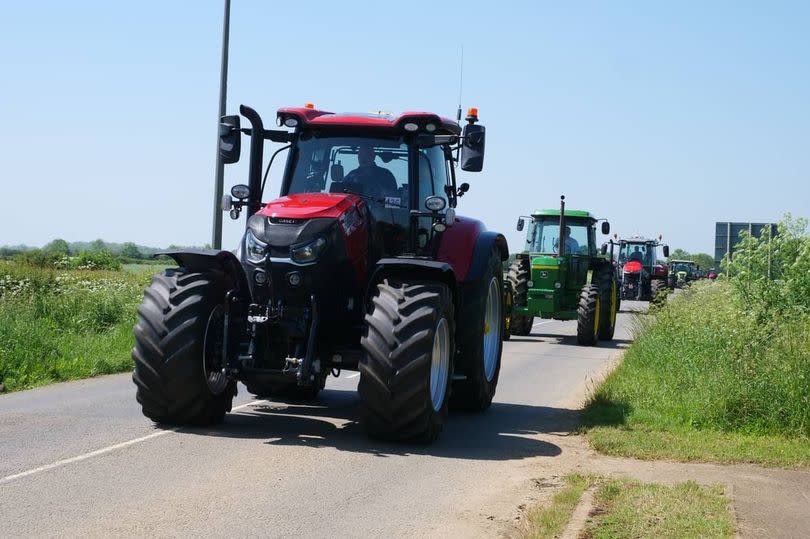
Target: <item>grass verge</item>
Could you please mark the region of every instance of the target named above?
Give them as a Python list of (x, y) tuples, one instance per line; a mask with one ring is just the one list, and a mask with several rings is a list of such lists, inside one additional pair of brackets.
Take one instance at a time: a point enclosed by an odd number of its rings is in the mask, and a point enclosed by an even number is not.
[(594, 498), (594, 508), (582, 536), (597, 539), (695, 538), (725, 538), (733, 536), (734, 526), (729, 507), (729, 501), (720, 486), (703, 487), (692, 482), (671, 486), (641, 483), (625, 479), (607, 479), (599, 485)]
[(583, 493), (593, 481), (593, 477), (576, 474), (570, 474), (565, 479), (565, 484), (553, 497), (550, 504), (546, 507), (539, 507), (529, 511), (526, 520), (526, 527), (521, 534), (521, 539), (541, 539), (558, 537), (570, 519), (573, 512), (580, 500)]
[(765, 318), (745, 309), (731, 283), (697, 283), (688, 291), (673, 298), (652, 316), (639, 319), (634, 343), (627, 351), (621, 364), (597, 390), (583, 413), (583, 427), (595, 449), (611, 455), (649, 459), (662, 458), (687, 461), (747, 462), (770, 466), (810, 466), (810, 316), (804, 314), (780, 315)]
[(0, 262), (0, 383), (3, 391), (15, 391), (55, 382), (131, 370), (132, 329), (144, 288), (149, 282), (151, 273), (159, 271), (160, 267), (132, 268), (128, 271), (72, 270), (45, 269), (14, 262)]

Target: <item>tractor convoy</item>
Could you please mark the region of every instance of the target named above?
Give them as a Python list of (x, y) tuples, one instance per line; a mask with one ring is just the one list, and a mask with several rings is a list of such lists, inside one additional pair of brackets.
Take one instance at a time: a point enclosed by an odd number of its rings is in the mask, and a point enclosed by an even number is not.
[[(244, 234), (237, 250), (177, 250), (162, 252), (178, 264), (154, 277), (138, 310), (133, 352), (136, 397), (145, 415), (159, 424), (204, 425), (219, 422), (230, 409), (240, 381), (256, 396), (279, 400), (314, 400), (330, 375), (338, 376), (342, 370), (360, 371), (358, 390), (364, 427), (370, 436), (390, 440), (430, 442), (439, 437), (450, 407), (481, 412), (490, 406), (498, 384), (503, 342), (511, 335), (529, 335), (535, 317), (577, 321), (577, 343), (588, 346), (613, 337), (621, 299), (648, 299), (666, 282), (667, 270), (654, 262), (658, 241), (635, 238), (597, 245), (597, 222), (603, 235), (611, 231), (608, 222), (582, 210), (567, 210), (562, 196), (559, 209), (540, 210), (518, 220), (518, 231), (527, 227), (525, 245), (503, 275), (509, 252), (505, 236), (487, 229), (481, 221), (456, 214), (456, 207), (470, 186), (457, 180), (456, 168), (472, 173), (483, 170), (486, 133), (475, 108), (469, 109), (465, 124), (429, 112), (338, 114), (307, 106), (278, 109), (275, 129), (266, 129), (260, 115), (249, 106), (221, 119), (219, 157), (227, 165), (240, 160), (243, 135), (249, 140), (248, 183), (234, 186), (221, 204), (234, 220), (245, 214)], [(287, 151), (278, 198), (266, 201), (265, 188), (273, 159)], [(283, 145), (264, 162), (266, 141)]]

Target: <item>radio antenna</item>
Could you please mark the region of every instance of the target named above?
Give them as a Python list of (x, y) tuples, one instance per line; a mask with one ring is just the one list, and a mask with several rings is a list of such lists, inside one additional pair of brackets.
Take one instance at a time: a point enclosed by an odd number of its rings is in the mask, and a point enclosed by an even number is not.
[(459, 95), (458, 99), (457, 120), (460, 124), (462, 112), (462, 102), (463, 80), (463, 72), (464, 52), (464, 48), (461, 44), (460, 55), (460, 61), (459, 84)]

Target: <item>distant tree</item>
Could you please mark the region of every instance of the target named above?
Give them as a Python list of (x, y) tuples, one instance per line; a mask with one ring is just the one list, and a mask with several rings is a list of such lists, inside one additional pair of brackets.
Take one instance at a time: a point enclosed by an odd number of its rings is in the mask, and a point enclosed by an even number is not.
[(678, 248), (670, 252), (669, 260), (688, 260), (690, 255), (688, 252), (682, 249)]
[(714, 267), (714, 260), (711, 255), (704, 253), (691, 254), (683, 249), (678, 248), (671, 252), (668, 260), (690, 260), (695, 262), (702, 269), (708, 269)]
[(64, 256), (68, 256), (70, 253), (70, 248), (68, 242), (63, 239), (56, 238), (45, 246), (44, 250), (54, 254), (58, 254)]
[(125, 242), (122, 246), (120, 254), (124, 257), (137, 259), (142, 258), (142, 254), (139, 249), (137, 245), (132, 242)]
[(698, 254), (691, 255), (693, 260), (698, 264), (701, 269), (706, 269), (713, 268), (715, 265), (713, 257), (708, 254), (704, 253), (696, 253)]
[(90, 246), (89, 250), (93, 252), (99, 252), (103, 251), (108, 250), (106, 243), (101, 239), (96, 239), (90, 243)]

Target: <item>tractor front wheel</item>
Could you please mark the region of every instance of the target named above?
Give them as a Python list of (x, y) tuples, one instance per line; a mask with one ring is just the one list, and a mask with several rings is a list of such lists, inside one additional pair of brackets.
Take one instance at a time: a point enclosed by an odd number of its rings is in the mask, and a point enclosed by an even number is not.
[(454, 382), (452, 403), (453, 408), (474, 411), (483, 411), (489, 407), (496, 391), (501, 363), (502, 347), (502, 314), (503, 310), (501, 290), (503, 286), (500, 253), (496, 250), (492, 250), (486, 273), (478, 286), (478, 290), (472, 291), (470, 303), (466, 301), (461, 325), (459, 329), (459, 348), (458, 359), (459, 373), (465, 377)]
[(132, 353), (134, 364), (133, 380), (137, 388), (136, 397), (145, 415), (157, 423), (205, 425), (220, 422), (231, 409), (233, 397), (236, 393), (236, 384), (222, 373), (221, 362), (224, 328), (225, 275), (219, 271), (192, 271), (184, 268), (166, 270), (154, 277), (151, 284), (144, 292), (144, 299), (138, 310), (138, 320), (134, 328), (135, 343)]
[(601, 319), (599, 323), (597, 339), (611, 341), (614, 336), (619, 303), (618, 283), (614, 272), (611, 267), (607, 265), (603, 265), (597, 270), (596, 277), (597, 283), (600, 291), (601, 307)]
[(602, 304), (598, 285), (592, 284), (583, 286), (580, 296), (577, 312), (577, 342), (581, 345), (591, 346), (595, 345), (598, 339), (601, 316)]
[(365, 332), (361, 340), (363, 354), (359, 367), (361, 375), (358, 390), (361, 401), (364, 425), (369, 435), (376, 438), (412, 441), (427, 443), (437, 439), (446, 418), (453, 371), (453, 360), (455, 325), (454, 308), (450, 289), (446, 284), (429, 281), (406, 281), (387, 279), (377, 285), (370, 310), (365, 319)]

